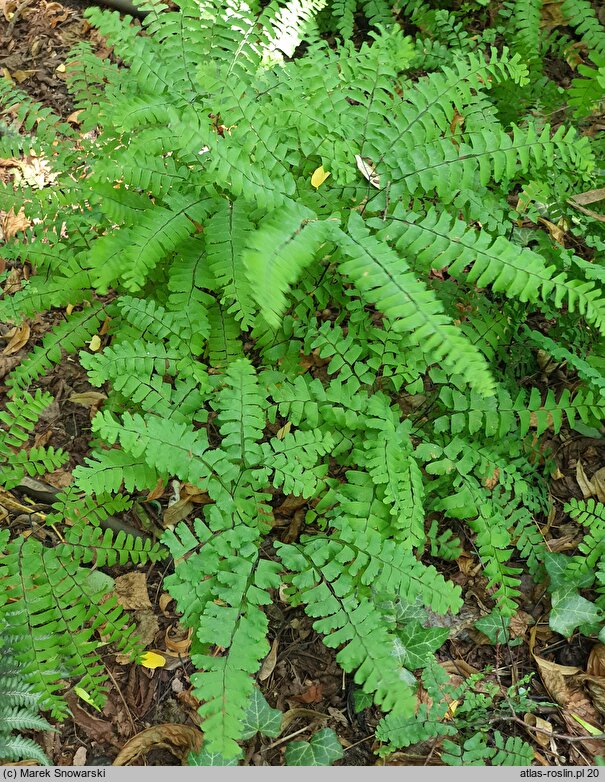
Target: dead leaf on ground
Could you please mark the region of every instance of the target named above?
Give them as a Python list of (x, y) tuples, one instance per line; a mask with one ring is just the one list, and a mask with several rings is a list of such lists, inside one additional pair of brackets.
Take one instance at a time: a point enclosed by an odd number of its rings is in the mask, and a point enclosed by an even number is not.
[(159, 599), (159, 606), (160, 610), (164, 616), (169, 617), (171, 614), (167, 610), (168, 605), (175, 600), (171, 595), (167, 593), (163, 593)]
[(587, 674), (581, 677), (581, 679), (589, 694), (592, 703), (601, 715), (605, 715), (605, 676), (592, 676)]
[(126, 610), (135, 609), (133, 610), (148, 609), (152, 607), (148, 596), (146, 574), (138, 572), (132, 572), (115, 578), (115, 593), (119, 604)]
[(275, 638), (271, 646), (271, 650), (264, 660), (259, 672), (258, 677), (259, 681), (264, 681), (270, 677), (275, 667), (277, 660), (277, 653), (279, 645), (279, 639)]
[[(581, 684), (582, 672), (578, 667), (558, 665), (534, 654), (542, 681), (549, 695), (561, 708), (563, 718), (569, 731), (573, 735), (585, 734), (586, 729), (581, 726), (576, 717), (595, 727), (600, 727), (599, 714), (588, 698)], [(602, 742), (590, 739), (584, 739), (581, 743), (585, 749), (594, 755), (599, 754), (602, 750)]]
[(282, 719), (281, 732), (284, 733), (289, 726), (297, 719), (304, 719), (314, 721), (328, 720), (328, 715), (310, 709), (294, 707), (285, 712)]
[(589, 656), (587, 664), (587, 674), (595, 676), (605, 676), (605, 644), (597, 643), (592, 649)]
[(483, 483), (484, 487), (491, 491), (495, 488), (499, 481), (500, 469), (496, 467), (492, 475), (483, 479)]
[(195, 504), (203, 505), (212, 503), (213, 501), (209, 496), (207, 491), (189, 483), (183, 483), (180, 492), (181, 499), (187, 499)]
[(595, 494), (594, 486), (587, 476), (580, 460), (577, 461), (576, 468), (576, 480), (582, 492), (584, 499), (587, 499), (591, 497)]
[(512, 638), (521, 638), (525, 636), (529, 626), (534, 624), (535, 621), (531, 615), (521, 610), (520, 610), (510, 618), (510, 631)]
[(18, 267), (11, 269), (7, 276), (2, 289), (6, 296), (12, 295), (22, 289), (22, 282), (25, 276), (23, 267)]
[(186, 518), (191, 513), (194, 508), (194, 505), (192, 501), (186, 497), (181, 497), (181, 498), (169, 506), (168, 506), (163, 515), (162, 522), (162, 526), (166, 529), (170, 528)]
[(154, 749), (165, 749), (178, 758), (184, 764), (190, 752), (198, 752), (202, 745), (203, 735), (198, 728), (172, 723), (166, 723), (148, 728), (130, 739), (120, 752), (113, 762), (112, 766), (125, 766)]
[(18, 84), (22, 83), (33, 76), (37, 72), (35, 69), (27, 70), (18, 69), (18, 70), (12, 72), (11, 75), (12, 79)]
[(576, 203), (584, 206), (605, 199), (605, 188), (600, 188), (583, 192), (572, 196), (570, 200), (574, 201)]
[(68, 401), (81, 406), (89, 408), (95, 407), (98, 408), (101, 402), (108, 398), (106, 395), (100, 392), (92, 391), (85, 391), (87, 392), (76, 393), (68, 397)]
[(565, 247), (565, 228), (560, 224), (555, 224), (541, 217), (538, 220), (541, 224), (545, 226), (553, 241), (561, 246)]
[(148, 494), (144, 501), (149, 502), (160, 498), (164, 493), (165, 489), (165, 485), (163, 479), (159, 478), (155, 486)]
[(381, 189), (380, 178), (372, 162), (369, 158), (364, 158), (359, 155), (355, 155), (356, 166), (364, 178), (376, 189)]
[(114, 732), (111, 722), (93, 716), (81, 708), (75, 695), (71, 690), (64, 697), (69, 707), (75, 723), (84, 731), (89, 738), (100, 743), (108, 743), (117, 747), (120, 743)]
[(288, 495), (281, 504), (274, 509), (275, 514), (279, 516), (290, 516), (297, 510), (307, 505), (308, 499), (300, 496)]
[[(46, 475), (45, 480), (47, 482), (52, 486), (58, 489), (64, 489), (72, 483), (73, 477), (72, 472), (60, 468)], [(51, 434), (52, 436), (52, 430), (49, 430)]]
[(301, 694), (292, 696), (292, 700), (307, 704), (320, 703), (323, 699), (323, 688), (320, 682), (310, 684)]
[[(542, 747), (545, 748), (549, 747), (553, 730), (551, 723), (534, 714), (526, 713), (524, 716), (524, 723), (529, 726), (530, 730), (528, 732), (531, 738)], [(531, 730), (531, 728), (535, 728), (538, 730)]]
[(87, 748), (81, 745), (76, 751), (73, 758), (72, 763), (73, 766), (85, 766), (87, 758)]
[(12, 355), (16, 353), (27, 344), (30, 336), (30, 327), (25, 321), (22, 325), (14, 329), (8, 343), (2, 351), (3, 355)]
[(153, 642), (159, 630), (159, 624), (156, 616), (152, 609), (146, 608), (136, 612), (135, 616), (136, 624), (136, 634), (144, 645), (147, 646)]
[(599, 502), (605, 503), (605, 467), (602, 467), (594, 473), (591, 482), (594, 488), (595, 493)]
[(167, 651), (180, 656), (188, 655), (191, 647), (191, 640), (193, 632), (193, 628), (185, 628), (179, 624), (170, 624), (166, 630), (164, 636), (164, 641)]

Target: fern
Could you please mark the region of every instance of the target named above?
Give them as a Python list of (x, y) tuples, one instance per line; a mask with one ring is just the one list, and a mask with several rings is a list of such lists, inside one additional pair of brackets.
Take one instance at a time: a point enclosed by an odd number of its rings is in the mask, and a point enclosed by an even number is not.
[[(87, 17), (125, 68), (97, 60), (88, 46), (80, 45), (69, 58), (68, 83), (87, 132), (81, 135), (8, 84), (0, 87), (0, 101), (14, 127), (1, 141), (6, 158), (32, 148), (51, 161), (56, 182), (38, 192), (24, 183), (1, 190), (5, 203), (23, 208), (33, 227), (1, 248), (4, 257), (33, 269), (27, 284), (0, 299), (0, 319), (15, 324), (44, 311), (70, 309), (6, 380), (10, 396), (1, 414), (2, 482), (8, 488), (62, 464), (63, 453), (30, 445), (40, 413), (53, 400), (33, 387), (65, 351), (77, 353), (90, 382), (108, 396), (93, 419), (91, 451), (73, 472), (74, 485), (59, 497), (45, 523), (69, 526), (60, 543), (48, 549), (33, 537), (8, 539), (0, 569), (2, 614), (16, 634), (16, 654), (41, 704), (64, 717), (63, 686), (76, 680), (98, 705), (104, 698), (105, 677), (98, 648), (99, 633), (125, 654), (140, 650), (123, 614), (89, 582), (93, 569), (158, 560), (163, 547), (102, 529), (108, 517), (128, 509), (131, 495), (176, 478), (207, 493), (209, 502), (162, 537), (175, 565), (165, 582), (192, 634), (193, 683), (206, 743), (199, 759), (234, 763), (258, 697), (254, 680), (269, 649), (267, 606), (278, 597), (303, 608), (343, 669), (383, 713), (376, 734), (385, 752), (437, 738), (443, 763), (529, 764), (528, 745), (490, 730), (471, 731), (472, 709), (489, 721), (488, 702), (475, 682), (452, 688), (434, 658), (448, 631), (429, 622), (430, 613), (457, 612), (464, 596), (437, 568), (457, 558), (464, 539), (474, 550), (491, 606), (485, 629), (497, 643), (520, 604), (522, 576), (550, 577), (555, 631), (600, 633), (605, 608), (601, 513), (594, 506), (568, 508), (588, 530), (576, 554), (552, 554), (543, 543), (540, 520), (547, 509), (551, 458), (538, 450), (543, 433), (603, 423), (605, 302), (599, 257), (605, 238), (594, 214), (571, 214), (573, 195), (597, 188), (603, 141), (565, 124), (566, 116), (587, 117), (597, 104), (603, 48), (599, 23), (586, 0), (564, 0), (565, 35), (543, 33), (540, 3), (506, 3), (492, 28), (470, 29), (464, 11), (415, 0), (394, 7), (380, 0), (252, 3), (184, 0), (177, 9), (147, 4), (144, 35), (117, 14), (89, 8)], [(580, 66), (565, 114), (564, 96), (543, 67), (544, 55), (559, 57), (574, 35), (587, 48), (594, 67)], [(289, 494), (307, 502), (300, 536), (283, 542), (273, 513)], [(555, 246), (541, 227), (546, 213), (555, 220), (567, 217), (575, 239), (586, 238), (581, 253)], [(543, 387), (537, 350), (568, 366), (574, 388)], [(291, 757), (315, 757), (312, 742), (291, 749)], [(92, 336), (103, 334), (100, 350), (86, 349)], [(419, 681), (432, 701), (419, 704)], [(596, 588), (594, 603), (580, 592), (589, 586)]]
[(38, 744), (33, 739), (19, 735), (20, 731), (28, 729), (43, 731), (52, 730), (51, 725), (39, 713), (39, 703), (40, 697), (23, 675), (23, 667), (15, 657), (13, 650), (14, 635), (9, 626), (2, 622), (0, 636), (0, 649), (2, 649), (2, 659), (0, 663), (0, 693), (2, 705), (0, 709), (0, 759), (13, 761), (31, 758), (41, 765), (50, 765), (49, 760)]

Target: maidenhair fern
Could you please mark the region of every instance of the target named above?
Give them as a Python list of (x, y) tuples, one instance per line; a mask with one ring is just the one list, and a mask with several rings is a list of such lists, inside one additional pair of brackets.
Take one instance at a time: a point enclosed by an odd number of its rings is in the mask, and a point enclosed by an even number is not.
[[(94, 633), (134, 654), (138, 648), (114, 602), (101, 600), (94, 568), (161, 558), (161, 548), (100, 529), (100, 520), (130, 502), (124, 493), (144, 492), (173, 478), (200, 487), (210, 498), (192, 523), (181, 522), (162, 537), (175, 565), (165, 582), (192, 634), (193, 688), (200, 705), (205, 758), (238, 759), (261, 663), (269, 651), (267, 607), (277, 596), (304, 609), (343, 669), (385, 714), (376, 732), (386, 751), (431, 737), (444, 737), (442, 759), (451, 763), (530, 763), (528, 745), (495, 732), (471, 736), (461, 715), (448, 717), (447, 682), (434, 657), (448, 632), (430, 625), (429, 614), (455, 613), (462, 604), (461, 590), (437, 570), (471, 542), (496, 619), (505, 628), (518, 608), (523, 571), (550, 576), (560, 629), (599, 630), (600, 596), (589, 612), (577, 591), (587, 582), (601, 584), (600, 520), (593, 520), (576, 559), (546, 552), (538, 519), (547, 510), (550, 461), (536, 446), (540, 434), (603, 422), (605, 296), (598, 257), (589, 262), (534, 231), (531, 244), (519, 224), (548, 210), (578, 220), (572, 196), (598, 185), (597, 141), (566, 124), (548, 125), (546, 100), (557, 99), (532, 55), (547, 49), (539, 23), (540, 4), (508, 3), (493, 30), (471, 37), (459, 14), (416, 0), (392, 8), (384, 2), (297, 0), (280, 4), (183, 0), (176, 11), (148, 3), (144, 34), (113, 13), (91, 8), (86, 14), (124, 66), (96, 59), (87, 45), (79, 45), (69, 57), (68, 82), (81, 117), (80, 132), (36, 105), (12, 86), (0, 86), (0, 101), (19, 133), (0, 138), (0, 156), (18, 156), (24, 148), (46, 156), (56, 181), (41, 189), (6, 186), (1, 196), (32, 218), (32, 227), (7, 245), (6, 257), (34, 268), (21, 289), (0, 299), (0, 319), (16, 322), (48, 309), (65, 311), (65, 318), (8, 377), (9, 402), (1, 415), (4, 480), (15, 486), (24, 474), (54, 469), (64, 457), (51, 449), (29, 448), (33, 427), (49, 398), (30, 387), (65, 351), (78, 352), (90, 382), (108, 395), (93, 421), (93, 446), (46, 523), (67, 519), (75, 523), (52, 549), (30, 536), (6, 541), (0, 579), (11, 600), (0, 609), (19, 638), (16, 651), (28, 680), (58, 717), (66, 711), (59, 696), (65, 681), (77, 681), (98, 702), (105, 682)], [(308, 501), (303, 533), (288, 543), (275, 538), (273, 509), (289, 494)], [(568, 362), (580, 380), (572, 392), (535, 383), (538, 350)], [(596, 16), (580, 20), (585, 0), (565, 0), (561, 9), (599, 67), (602, 45)], [(373, 27), (368, 41), (357, 44), (350, 38), (360, 17)], [(595, 103), (572, 92), (572, 109), (584, 116)], [(339, 40), (331, 47), (318, 33), (332, 19)], [(599, 220), (590, 229), (590, 247), (605, 247)], [(470, 711), (481, 699), (468, 690), (458, 693)], [(509, 31), (511, 48), (492, 46), (502, 31)], [(418, 703), (418, 676), (433, 702)], [(580, 621), (569, 619), (570, 601), (584, 610)], [(588, 349), (579, 357), (574, 347), (580, 332)], [(576, 579), (571, 593), (563, 586), (568, 570)]]
[(49, 760), (37, 742), (26, 736), (21, 735), (21, 731), (28, 730), (48, 731), (53, 728), (39, 713), (41, 696), (27, 679), (23, 671), (23, 664), (19, 662), (13, 650), (14, 634), (4, 622), (0, 619), (0, 761), (32, 760), (41, 765), (49, 765)]

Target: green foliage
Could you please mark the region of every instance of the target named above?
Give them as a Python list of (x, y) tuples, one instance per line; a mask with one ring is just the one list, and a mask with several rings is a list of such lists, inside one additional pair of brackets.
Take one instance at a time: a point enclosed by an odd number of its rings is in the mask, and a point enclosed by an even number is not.
[(41, 765), (49, 765), (50, 762), (40, 747), (33, 739), (20, 735), (20, 731), (33, 729), (41, 731), (52, 730), (51, 726), (39, 713), (40, 696), (24, 676), (23, 666), (16, 657), (12, 648), (14, 637), (2, 620), (0, 627), (0, 758), (4, 761), (14, 761), (31, 758)]
[[(601, 638), (605, 637), (604, 621), (605, 615), (605, 505), (592, 499), (585, 500), (572, 499), (564, 508), (571, 516), (587, 530), (577, 549), (577, 553), (570, 557), (552, 553), (548, 554), (545, 562), (549, 578), (549, 589), (552, 595), (552, 608), (549, 620), (550, 628), (569, 638), (577, 628), (587, 635), (598, 634)], [(579, 592), (591, 589), (596, 589), (596, 599), (589, 599)]]
[(343, 750), (335, 732), (328, 727), (315, 732), (310, 741), (294, 741), (289, 743), (286, 748), (285, 760), (287, 765), (296, 766), (326, 766), (332, 764), (343, 757)]
[(97, 525), (111, 513), (129, 506), (118, 498), (88, 498), (81, 502), (76, 494), (68, 491), (59, 496), (53, 513), (46, 518), (47, 525), (67, 521), (70, 525), (64, 539), (48, 549), (33, 535), (3, 541), (0, 577), (4, 595), (10, 599), (0, 606), (0, 620), (7, 624), (13, 641), (11, 650), (19, 662), (23, 681), (33, 688), (42, 708), (50, 710), (54, 717), (64, 718), (68, 708), (60, 694), (69, 680), (86, 691), (94, 703), (102, 705), (107, 675), (97, 648), (96, 634), (102, 632), (105, 643), (113, 643), (120, 652), (136, 655), (140, 647), (115, 596), (107, 596), (112, 579), (97, 579), (97, 567), (154, 561), (164, 556), (159, 546), (121, 532), (115, 535), (108, 528), (104, 533)]
[[(393, 7), (381, 0), (252, 3), (184, 0), (176, 11), (150, 4), (143, 35), (116, 14), (91, 7), (86, 14), (125, 67), (96, 59), (88, 46), (78, 46), (69, 58), (68, 83), (80, 113), (84, 136), (7, 84), (0, 87), (0, 101), (17, 130), (0, 138), (2, 158), (32, 148), (51, 161), (56, 183), (40, 189), (6, 186), (1, 197), (33, 220), (26, 235), (7, 244), (6, 256), (35, 270), (21, 290), (0, 299), (0, 320), (14, 322), (70, 305), (68, 315), (7, 378), (8, 402), (1, 414), (2, 480), (8, 486), (61, 465), (63, 454), (29, 445), (39, 415), (52, 399), (31, 387), (66, 352), (77, 353), (91, 383), (108, 394), (93, 422), (92, 449), (46, 522), (71, 522), (65, 538), (49, 549), (32, 536), (6, 541), (0, 581), (10, 600), (0, 610), (18, 637), (16, 653), (43, 704), (61, 717), (63, 683), (74, 679), (99, 703), (105, 681), (95, 633), (127, 653), (138, 648), (115, 601), (102, 601), (90, 569), (160, 559), (160, 547), (100, 529), (107, 516), (125, 509), (129, 495), (175, 479), (201, 488), (209, 499), (192, 521), (167, 529), (162, 540), (176, 565), (165, 582), (192, 634), (193, 693), (200, 701), (204, 746), (191, 763), (224, 766), (242, 758), (241, 741), (259, 731), (274, 737), (282, 724), (256, 688), (255, 678), (269, 650), (267, 608), (277, 596), (303, 608), (342, 668), (384, 714), (376, 733), (386, 752), (431, 738), (443, 738), (443, 760), (453, 764), (529, 764), (528, 745), (490, 730), (472, 731), (480, 715), (487, 727), (495, 691), (450, 687), (434, 656), (449, 634), (431, 619), (462, 607), (462, 591), (439, 570), (466, 550), (478, 559), (491, 612), (481, 627), (490, 640), (501, 644), (520, 601), (521, 575), (550, 576), (555, 630), (599, 633), (605, 588), (600, 508), (570, 506), (588, 532), (575, 556), (548, 553), (537, 522), (548, 507), (549, 457), (539, 450), (538, 437), (568, 427), (599, 427), (603, 419), (605, 300), (599, 255), (605, 245), (602, 222), (574, 208), (572, 195), (598, 187), (603, 141), (569, 125), (570, 113), (589, 117), (601, 79), (602, 31), (586, 0), (564, 0), (561, 8), (570, 32), (588, 48), (594, 66), (571, 91), (570, 112), (542, 66), (546, 54), (566, 45), (543, 31), (540, 3), (506, 2), (490, 29), (467, 31), (463, 12), (416, 0)], [(291, 763), (331, 763), (341, 752), (332, 734), (323, 732), (287, 746)], [(304, 527), (296, 539), (280, 540), (273, 512), (289, 495), (308, 501)], [(539, 226), (545, 213), (585, 240), (582, 256), (557, 246)], [(545, 353), (569, 365), (575, 389), (545, 387), (539, 363)], [(433, 702), (418, 704), (419, 680)], [(102, 340), (99, 351), (85, 348), (95, 334)], [(452, 699), (462, 703), (446, 720)], [(524, 711), (532, 704), (513, 692)]]

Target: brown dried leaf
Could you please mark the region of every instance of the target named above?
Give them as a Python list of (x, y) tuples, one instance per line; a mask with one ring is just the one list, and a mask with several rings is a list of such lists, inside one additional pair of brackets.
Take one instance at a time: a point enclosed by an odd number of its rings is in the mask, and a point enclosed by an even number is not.
[(566, 706), (570, 696), (570, 691), (568, 685), (567, 679), (580, 673), (580, 669), (572, 666), (563, 666), (534, 655), (540, 674), (542, 681), (552, 698), (561, 706)]
[(290, 724), (299, 719), (304, 719), (311, 720), (311, 724), (316, 721), (328, 720), (328, 715), (311, 709), (294, 707), (285, 712), (282, 719), (281, 732), (284, 733)]
[(492, 475), (483, 479), (483, 483), (484, 487), (491, 491), (495, 488), (499, 481), (500, 469), (496, 467)]
[(192, 511), (194, 507), (193, 502), (186, 497), (181, 497), (181, 498), (168, 507), (163, 514), (162, 525), (165, 529), (170, 528), (186, 518)]
[(108, 398), (104, 393), (92, 391), (89, 391), (72, 394), (67, 401), (89, 408), (94, 407), (98, 407), (101, 402)]
[(167, 593), (163, 593), (159, 599), (159, 607), (161, 611), (164, 616), (169, 617), (170, 613), (166, 610), (169, 604), (175, 600), (171, 595)]
[(2, 219), (2, 232), (4, 235), (4, 240), (8, 242), (9, 240), (14, 238), (20, 231), (25, 231), (30, 227), (31, 223), (25, 215), (25, 209), (23, 206), (16, 214), (14, 209), (12, 206)]
[(207, 491), (189, 483), (185, 483), (181, 485), (180, 496), (187, 499), (195, 504), (203, 505), (212, 503), (213, 501), (209, 496)]
[(279, 516), (291, 516), (293, 513), (308, 503), (308, 499), (300, 496), (288, 495), (281, 504), (274, 509), (275, 514)]
[(535, 621), (531, 615), (521, 610), (519, 610), (516, 614), (511, 617), (509, 627), (512, 638), (524, 637), (530, 625), (533, 625)]
[(80, 706), (77, 698), (73, 692), (69, 691), (64, 697), (68, 705), (75, 723), (92, 739), (100, 743), (107, 743), (117, 747), (120, 743), (114, 732), (111, 722), (95, 717), (90, 714)]
[[(71, 472), (60, 468), (59, 468), (53, 472), (46, 475), (45, 481), (55, 488), (62, 489), (67, 487), (72, 483), (73, 477)], [(52, 430), (49, 430), (49, 431), (52, 436)]]
[(67, 122), (71, 124), (77, 125), (81, 123), (80, 115), (84, 109), (80, 109), (71, 113), (66, 119)]
[(600, 188), (591, 190), (572, 196), (570, 200), (574, 201), (576, 204), (585, 205), (600, 201), (605, 199), (605, 188)]
[(320, 682), (310, 684), (300, 695), (291, 696), (293, 700), (303, 703), (308, 704), (320, 703), (323, 699), (323, 688)]
[(526, 713), (524, 716), (524, 722), (530, 727), (537, 728), (540, 730), (527, 730), (532, 739), (536, 741), (541, 747), (546, 748), (550, 745), (551, 737), (553, 730), (551, 723), (531, 713)]
[(605, 503), (605, 466), (596, 471), (592, 477), (591, 482), (594, 488), (595, 493), (599, 502)]
[(179, 623), (169, 625), (165, 632), (164, 639), (165, 645), (167, 650), (175, 654), (183, 656), (188, 654), (191, 646), (192, 628), (183, 628)]
[(586, 475), (586, 474), (580, 460), (578, 460), (576, 467), (576, 480), (582, 492), (584, 499), (590, 498), (596, 493), (593, 485)]
[(276, 637), (272, 643), (270, 651), (263, 662), (258, 675), (259, 681), (264, 681), (270, 677), (275, 667), (277, 660), (277, 655), (279, 644), (279, 639)]
[(590, 696), (592, 703), (601, 715), (605, 715), (605, 677), (601, 676), (594, 676), (586, 675), (581, 677), (584, 684)]
[(20, 84), (25, 81), (29, 78), (36, 73), (36, 70), (15, 70), (11, 75), (13, 80), (18, 84)]
[(158, 499), (163, 496), (165, 490), (165, 486), (164, 481), (159, 477), (155, 486), (148, 494), (144, 501), (149, 502)]
[(17, 353), (28, 342), (30, 335), (30, 327), (25, 321), (21, 326), (15, 329), (8, 343), (2, 351), (3, 355), (11, 355)]
[(565, 231), (562, 226), (553, 223), (549, 221), (544, 218), (539, 218), (538, 221), (545, 226), (549, 234), (553, 240), (558, 244), (564, 247), (565, 245)]
[(76, 751), (73, 758), (72, 763), (73, 766), (85, 766), (87, 758), (87, 748), (84, 746), (80, 746)]
[(587, 674), (594, 676), (605, 676), (605, 644), (597, 643), (592, 649), (589, 656), (587, 664)]
[(126, 610), (132, 609), (137, 610), (151, 608), (151, 603), (148, 596), (146, 574), (135, 571), (115, 578), (115, 591), (118, 603)]
[(196, 752), (202, 747), (203, 733), (197, 728), (178, 724), (168, 723), (150, 727), (130, 739), (115, 759), (112, 765), (117, 766), (125, 766), (153, 749), (165, 749), (185, 763), (186, 759), (190, 752)]
[(158, 620), (152, 609), (143, 609), (136, 612), (135, 616), (136, 622), (136, 633), (145, 647), (153, 642), (159, 630), (159, 625)]

